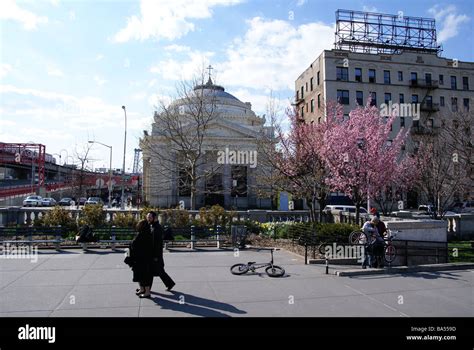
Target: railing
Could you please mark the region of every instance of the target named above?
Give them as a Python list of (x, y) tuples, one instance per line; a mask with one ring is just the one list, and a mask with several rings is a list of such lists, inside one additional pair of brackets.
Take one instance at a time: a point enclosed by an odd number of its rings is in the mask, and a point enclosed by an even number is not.
[(432, 103), (424, 102), (423, 104), (422, 102), (420, 107), (421, 111), (426, 111), (430, 112), (439, 111), (439, 103)]
[(439, 86), (438, 81), (436, 80), (417, 79), (416, 79), (412, 79), (411, 81), (410, 79), (410, 86), (414, 87), (433, 88), (438, 88)]
[[(263, 222), (273, 222), (290, 221), (305, 222), (309, 221), (309, 211), (280, 211), (249, 210), (245, 211), (234, 211), (233, 222), (240, 222), (248, 220)], [(5, 226), (10, 224), (21, 225), (25, 224), (30, 225), (37, 219), (39, 219), (48, 212), (52, 208), (35, 208), (11, 207), (9, 208), (0, 208), (0, 224)], [(132, 215), (135, 220), (140, 220), (141, 210), (137, 209), (123, 210), (116, 208), (104, 208), (105, 222), (112, 222), (117, 214), (122, 214), (124, 213)], [(70, 212), (69, 214), (72, 219), (78, 221), (82, 209), (62, 207)], [(199, 210), (188, 210), (188, 216), (190, 221), (199, 219)]]

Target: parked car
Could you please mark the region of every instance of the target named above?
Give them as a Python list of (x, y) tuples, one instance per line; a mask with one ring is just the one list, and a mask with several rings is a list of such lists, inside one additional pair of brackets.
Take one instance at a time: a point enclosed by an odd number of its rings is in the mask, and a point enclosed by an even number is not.
[(43, 198), (42, 202), (42, 206), (55, 206), (57, 203), (55, 199), (53, 198)]
[[(356, 206), (342, 205), (327, 205), (324, 209), (325, 212), (327, 212), (331, 210), (339, 210), (346, 211), (351, 213), (355, 213), (356, 211)], [(360, 210), (360, 214), (368, 214), (367, 210), (363, 207), (361, 207)]]
[(85, 203), (85, 205), (103, 204), (102, 205), (104, 204), (101, 198), (99, 197), (89, 197)]
[(58, 205), (63, 206), (71, 206), (73, 202), (73, 199), (68, 197), (64, 197), (66, 198), (62, 198), (58, 203)]
[(31, 195), (33, 196), (28, 196), (23, 202), (23, 206), (27, 207), (28, 206), (41, 206), (42, 204), (42, 197), (37, 195)]
[(85, 204), (87, 200), (87, 198), (83, 197), (82, 197), (78, 199), (78, 204), (81, 205), (85, 205)]
[(418, 211), (423, 212), (424, 212), (429, 215), (433, 213), (435, 209), (433, 205), (429, 205), (429, 204), (427, 205), (419, 205), (418, 210)]

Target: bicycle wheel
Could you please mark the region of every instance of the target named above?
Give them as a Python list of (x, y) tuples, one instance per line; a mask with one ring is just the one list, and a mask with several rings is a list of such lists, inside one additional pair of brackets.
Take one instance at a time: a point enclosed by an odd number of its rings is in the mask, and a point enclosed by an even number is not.
[(384, 258), (387, 263), (390, 263), (394, 261), (396, 257), (396, 250), (395, 246), (391, 245), (387, 245), (384, 252)]
[(326, 252), (326, 246), (330, 245), (329, 243), (325, 242), (324, 242), (319, 245), (318, 250), (321, 255), (325, 256)]
[(276, 265), (273, 265), (273, 267), (271, 266), (267, 267), (266, 270), (265, 270), (269, 277), (280, 277), (284, 275), (285, 274), (285, 270), (282, 268)]
[(246, 264), (245, 264), (239, 263), (241, 264), (236, 264), (231, 267), (230, 270), (232, 274), (236, 275), (240, 275), (244, 274), (249, 271), (249, 266)]
[(353, 231), (349, 236), (349, 243), (352, 244), (366, 244), (367, 242), (367, 238), (366, 234), (362, 231)]

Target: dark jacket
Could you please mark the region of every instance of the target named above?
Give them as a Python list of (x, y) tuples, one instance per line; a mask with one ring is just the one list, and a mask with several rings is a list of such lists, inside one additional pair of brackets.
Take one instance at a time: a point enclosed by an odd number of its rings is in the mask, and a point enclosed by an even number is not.
[(130, 248), (130, 259), (132, 263), (133, 277), (133, 282), (139, 282), (147, 279), (150, 275), (154, 276), (158, 276), (160, 270), (164, 267), (162, 247), (163, 247), (162, 232), (161, 226), (154, 223), (153, 225), (146, 225), (140, 230), (135, 238), (132, 242)]

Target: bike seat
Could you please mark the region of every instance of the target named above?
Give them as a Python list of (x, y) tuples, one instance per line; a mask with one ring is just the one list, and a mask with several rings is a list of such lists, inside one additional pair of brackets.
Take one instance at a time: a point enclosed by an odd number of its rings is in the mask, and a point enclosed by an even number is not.
[(249, 262), (246, 264), (251, 265), (257, 263), (255, 262)]

